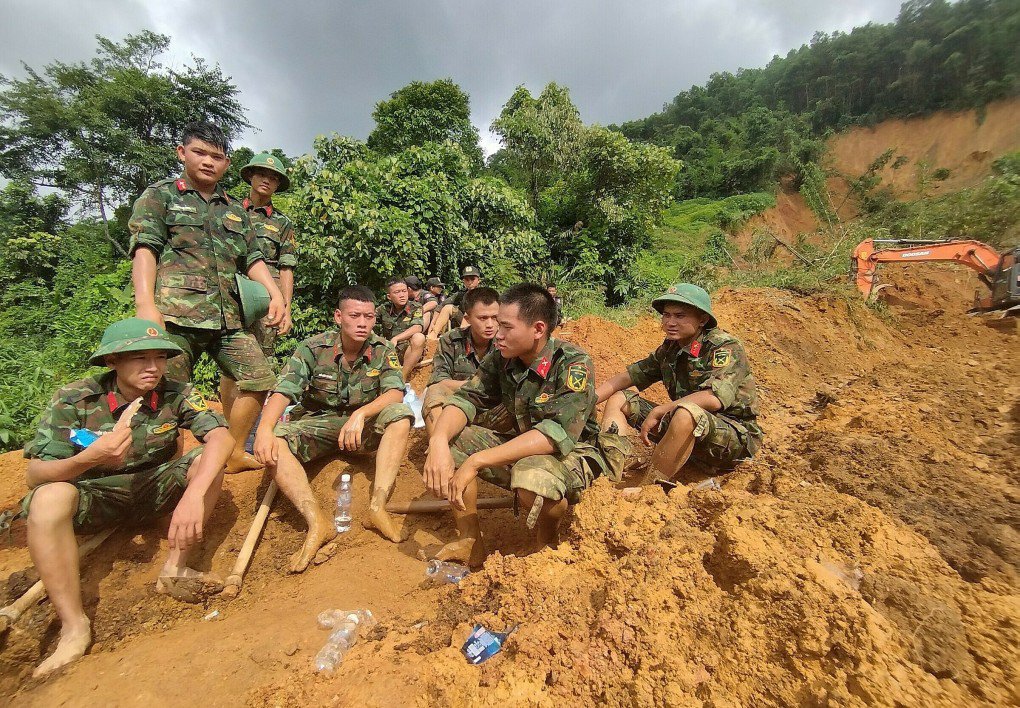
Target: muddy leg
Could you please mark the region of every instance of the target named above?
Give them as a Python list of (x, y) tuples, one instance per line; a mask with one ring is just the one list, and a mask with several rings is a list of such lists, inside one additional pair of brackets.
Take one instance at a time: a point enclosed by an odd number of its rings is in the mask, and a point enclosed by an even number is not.
[(266, 392), (237, 391), (228, 420), (230, 432), (235, 441), (235, 448), (226, 466), (226, 473), (231, 474), (264, 467), (253, 456), (245, 452), (244, 447), (256, 419), (262, 407)]
[(651, 461), (652, 466), (665, 479), (670, 480), (674, 478), (689, 459), (696, 442), (694, 435), (695, 423), (693, 416), (685, 408), (678, 408), (674, 414), (667, 431), (655, 448), (652, 454)]
[(466, 564), (472, 568), (480, 567), (484, 562), (486, 554), (480, 530), (477, 506), (477, 479), (471, 482), (465, 489), (463, 499), (465, 507), (463, 511), (452, 508), (452, 512), (458, 533), (458, 539), (447, 544), (436, 553), (435, 558), (442, 560), (454, 560)]
[(275, 468), (268, 468), (280, 490), (295, 506), (305, 519), (308, 525), (306, 539), (301, 549), (291, 556), (290, 572), (298, 573), (304, 571), (312, 560), (318, 550), (336, 536), (336, 532), (333, 521), (319, 505), (310, 486), (304, 468), (290, 450), (285, 440), (281, 439), (279, 443), (279, 458)]
[(404, 354), (404, 360), (402, 366), (403, 375), (405, 382), (410, 380), (410, 375), (421, 359), (424, 352), (426, 340), (425, 335), (416, 332), (411, 338), (407, 349)]
[(436, 316), (434, 321), (428, 334), (428, 339), (437, 339), (443, 334), (452, 314), (454, 307), (451, 303), (443, 306)]
[[(536, 550), (546, 547), (556, 547), (559, 543), (559, 529), (562, 519), (568, 508), (567, 499), (553, 500), (545, 498), (536, 526)], [(523, 489), (516, 489), (521, 509), (531, 509), (537, 496), (534, 492)]]
[(233, 404), (236, 398), (238, 390), (235, 381), (226, 375), (221, 374), (220, 387), (220, 400), (222, 405), (224, 417), (229, 420)]
[(627, 399), (623, 392), (616, 392), (607, 400), (601, 421), (601, 430), (606, 431), (613, 423), (617, 423), (619, 435), (631, 435), (637, 432), (633, 427), (628, 424), (624, 411), (627, 405)]
[(33, 676), (42, 676), (76, 660), (84, 655), (91, 643), (91, 627), (82, 605), (78, 548), (73, 530), (72, 519), (77, 510), (79, 492), (71, 483), (57, 482), (38, 487), (32, 499), (27, 523), (29, 553), (61, 622), (60, 638), (56, 650), (34, 670)]
[(408, 534), (384, 508), (393, 490), (401, 461), (406, 455), (408, 438), (412, 422), (406, 418), (387, 425), (382, 437), (376, 455), (376, 468), (368, 519), (364, 522), (367, 527), (374, 528), (395, 544), (406, 540)]

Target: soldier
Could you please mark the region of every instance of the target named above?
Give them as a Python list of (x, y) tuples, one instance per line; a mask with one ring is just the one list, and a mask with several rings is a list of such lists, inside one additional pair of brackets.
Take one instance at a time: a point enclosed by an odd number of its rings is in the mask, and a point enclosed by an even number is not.
[(448, 298), (444, 295), (445, 285), (439, 278), (433, 277), (427, 281), (426, 286), (428, 288), (429, 292), (436, 300), (440, 308)]
[(426, 341), (422, 319), (422, 310), (420, 305), (409, 300), (408, 287), (402, 279), (392, 278), (386, 283), (387, 303), (380, 304), (376, 311), (377, 331), (394, 346), (403, 364), (403, 377), (406, 382), (423, 355)]
[[(467, 292), (463, 301), (465, 327), (453, 329), (440, 337), (438, 349), (433, 361), (433, 370), (424, 396), (423, 409), (427, 434), (431, 435), (443, 407), (450, 396), (472, 377), (484, 358), (493, 350), (492, 343), (498, 329), (499, 295), (493, 288), (479, 287)], [(512, 428), (506, 408), (499, 405), (492, 413), (479, 421), (479, 425), (502, 432)]]
[[(291, 558), (290, 572), (303, 572), (318, 550), (337, 534), (331, 517), (319, 506), (309, 485), (303, 464), (341, 451), (376, 454), (376, 471), (368, 519), (365, 523), (395, 543), (406, 540), (402, 530), (385, 509), (406, 449), (413, 413), (402, 401), (404, 381), (395, 349), (389, 342), (374, 335), (375, 303), (371, 290), (362, 286), (350, 286), (342, 290), (334, 319), (339, 328), (302, 341), (282, 371), (274, 393), (269, 400), (256, 434), (255, 455), (270, 471), (282, 492), (294, 503), (309, 525), (305, 543)], [(288, 423), (275, 424), (287, 406), (296, 403)]]
[[(757, 391), (744, 348), (738, 339), (718, 328), (707, 291), (693, 284), (677, 284), (651, 303), (661, 315), (661, 326), (666, 335), (664, 343), (646, 358), (633, 364), (598, 387), (598, 402), (607, 401), (602, 420), (603, 430), (615, 424), (621, 432), (633, 434), (640, 425), (640, 437), (647, 444), (656, 444), (651, 457), (652, 470), (667, 480), (674, 479), (689, 459), (721, 471), (731, 470), (737, 460), (753, 456), (760, 447), (763, 434), (757, 423)], [(635, 386), (640, 392), (660, 380), (665, 386), (671, 402), (657, 406), (627, 388)]]
[(465, 293), (479, 286), (481, 282), (481, 272), (474, 266), (469, 265), (462, 270), (461, 275), (464, 288), (450, 296), (445, 302), (436, 316), (429, 333), (429, 338), (436, 339), (445, 331), (447, 324), (452, 322), (454, 327), (459, 327), (462, 323), (463, 312), (460, 308), (461, 301)]
[[(555, 305), (544, 288), (527, 282), (510, 288), (500, 299), (496, 345), (498, 352), (486, 356), (472, 378), (450, 397), (433, 429), (423, 472), (424, 484), (436, 495), (450, 499), (459, 539), (443, 547), (435, 557), (481, 565), (485, 556), (477, 515), (477, 477), (515, 492), (523, 507), (529, 509), (529, 528), (537, 521), (536, 543), (539, 547), (557, 544), (559, 524), (568, 507), (601, 474), (617, 475), (622, 464), (615, 465), (606, 457), (594, 414), (595, 396), (591, 358), (577, 347), (549, 337), (550, 324), (555, 316)], [(512, 419), (511, 433), (500, 433), (475, 424), (481, 414), (503, 404)]]
[(408, 276), (404, 281), (408, 288), (409, 292), (409, 301), (415, 304), (422, 309), (423, 332), (427, 332), (438, 305), (439, 303), (438, 299), (429, 289), (424, 289), (421, 280), (416, 276)]
[[(290, 185), (285, 165), (280, 158), (268, 153), (261, 153), (254, 156), (240, 171), (241, 178), (251, 186), (249, 195), (242, 203), (242, 207), (247, 211), (256, 235), (256, 244), (264, 257), (270, 273), (282, 293), (286, 309), (283, 319), (277, 327), (267, 326), (261, 318), (248, 329), (255, 336), (268, 360), (272, 363), (275, 355), (275, 340), (279, 330), (288, 331), (291, 327), (291, 306), (294, 288), (294, 269), (297, 264), (296, 243), (292, 221), (276, 208), (272, 201), (272, 195), (288, 190)], [(229, 418), (236, 391), (236, 382), (225, 372), (221, 377), (220, 392), (225, 416)]]
[(563, 324), (564, 320), (562, 308), (562, 297), (558, 296), (558, 290), (555, 283), (547, 284), (547, 290), (552, 297), (556, 305), (556, 312), (557, 318), (555, 328)]
[[(172, 512), (168, 536), (170, 551), (156, 583), (156, 591), (194, 602), (205, 594), (222, 590), (222, 582), (211, 574), (201, 573), (186, 566), (189, 551), (203, 540), (203, 529), (221, 490), (222, 469), (234, 446), (223, 417), (208, 409), (206, 402), (191, 386), (164, 378), (168, 358), (183, 354), (159, 323), (133, 317), (108, 326), (90, 364), (109, 367), (110, 371), (69, 384), (58, 391), (43, 414), (35, 439), (25, 449), (29, 494), (21, 501), (21, 515), (27, 518), (29, 552), (61, 622), (60, 640), (54, 653), (37, 667), (33, 675), (44, 675), (83, 656), (91, 642), (91, 625), (82, 605), (76, 533), (91, 534), (117, 525), (147, 522)], [(175, 459), (180, 429), (186, 428), (207, 444)]]
[(276, 383), (272, 367), (255, 337), (243, 328), (236, 275), (245, 273), (266, 288), (270, 296), (269, 311), (265, 324), (287, 331), (286, 305), (258, 247), (249, 217), (242, 205), (232, 200), (217, 183), (229, 165), (226, 138), (216, 125), (194, 122), (185, 127), (177, 153), (185, 172), (179, 179), (162, 181), (148, 187), (136, 201), (129, 221), (135, 302), (138, 316), (166, 326), (169, 335), (184, 352), (170, 363), (167, 376), (178, 381), (189, 381), (193, 364), (203, 351), (208, 352), (221, 370), (237, 382), (238, 392), (228, 419), (236, 446), (226, 469), (232, 473), (261, 466), (243, 450), (247, 435), (260, 411), (265, 394)]

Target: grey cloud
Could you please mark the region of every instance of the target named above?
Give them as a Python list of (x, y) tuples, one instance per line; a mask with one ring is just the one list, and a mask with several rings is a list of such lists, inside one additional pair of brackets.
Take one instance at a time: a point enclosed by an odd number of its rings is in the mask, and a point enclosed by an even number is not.
[(193, 53), (219, 63), (238, 85), (251, 122), (259, 128), (242, 139), (254, 148), (278, 146), (291, 154), (306, 152), (316, 134), (334, 131), (363, 138), (371, 131), (373, 105), (407, 82), (451, 76), (472, 96), (473, 119), (483, 133), (516, 86), (523, 83), (536, 92), (550, 80), (568, 86), (586, 121), (606, 124), (641, 117), (658, 109), (680, 91), (705, 81), (712, 72), (759, 66), (809, 40), (815, 31), (846, 30), (869, 21), (888, 22), (896, 17), (900, 0), (863, 0), (833, 3), (798, 0), (632, 0), (622, 3), (582, 0), (494, 2), (455, 0), (381, 2), (372, 0), (294, 2), (177, 0), (166, 4), (126, 4), (109, 0), (91, 3), (87, 15), (71, 0), (16, 0), (6, 26), (0, 29), (0, 73), (18, 73), (18, 58), (36, 67), (54, 59), (84, 59), (92, 54), (96, 32), (115, 38), (147, 28), (171, 34), (177, 61)]

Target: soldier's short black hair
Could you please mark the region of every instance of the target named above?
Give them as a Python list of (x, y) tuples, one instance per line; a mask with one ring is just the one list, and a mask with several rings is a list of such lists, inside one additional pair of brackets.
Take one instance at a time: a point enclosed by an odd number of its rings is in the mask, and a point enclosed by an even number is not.
[(555, 327), (557, 321), (555, 301), (543, 286), (537, 283), (522, 283), (513, 286), (502, 294), (499, 300), (501, 305), (517, 304), (519, 309), (519, 318), (529, 325), (539, 321), (545, 322), (550, 330)]
[(193, 140), (200, 140), (221, 149), (225, 153), (229, 153), (229, 142), (222, 129), (210, 122), (202, 121), (195, 121), (187, 124), (182, 131), (181, 145), (186, 145)]
[(491, 305), (499, 302), (499, 293), (495, 289), (488, 287), (478, 287), (465, 293), (462, 300), (461, 306), (464, 313), (469, 313), (474, 306), (478, 304)]
[(396, 284), (406, 284), (403, 278), (397, 277), (391, 277), (386, 281), (385, 286), (387, 293), (391, 287)]
[(338, 308), (342, 308), (343, 303), (347, 300), (354, 300), (368, 303), (375, 304), (375, 298), (373, 292), (368, 287), (361, 285), (351, 285), (342, 289), (339, 295)]

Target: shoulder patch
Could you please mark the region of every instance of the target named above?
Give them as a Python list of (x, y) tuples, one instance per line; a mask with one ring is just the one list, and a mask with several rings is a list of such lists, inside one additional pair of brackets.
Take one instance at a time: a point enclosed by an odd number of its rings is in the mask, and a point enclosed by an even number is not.
[(413, 315), (413, 317), (421, 317), (423, 313), (422, 309), (420, 307), (416, 309), (415, 308)]
[(576, 363), (568, 365), (566, 384), (569, 389), (576, 392), (580, 392), (584, 390), (588, 384), (589, 374), (588, 367), (582, 363)]
[(721, 368), (727, 366), (731, 360), (732, 356), (730, 349), (719, 349), (713, 353), (712, 364), (712, 368)]
[(387, 362), (390, 367), (394, 369), (400, 369), (401, 367), (397, 353), (395, 351), (391, 351), (387, 353)]
[(186, 404), (193, 410), (197, 412), (203, 412), (208, 410), (208, 404), (200, 392), (196, 391), (192, 391), (190, 395), (185, 400)]

